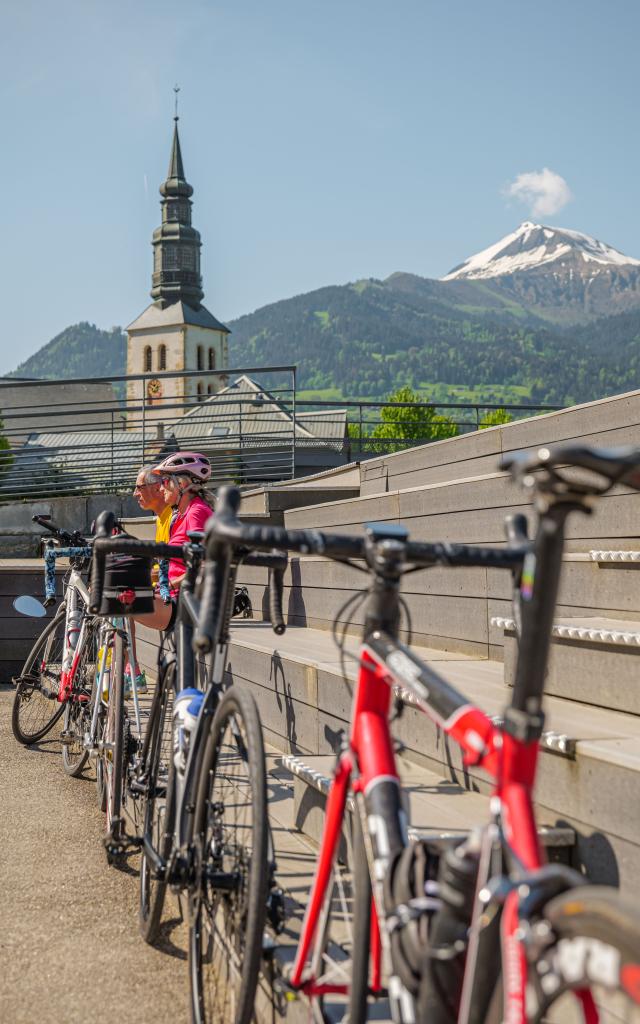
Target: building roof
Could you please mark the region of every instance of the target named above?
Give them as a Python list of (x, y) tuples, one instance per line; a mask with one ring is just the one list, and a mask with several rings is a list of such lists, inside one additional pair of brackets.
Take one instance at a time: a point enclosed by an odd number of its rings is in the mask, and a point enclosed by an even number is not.
[(229, 329), (219, 321), (203, 306), (197, 310), (182, 301), (178, 301), (163, 307), (153, 302), (127, 327), (127, 331), (131, 331), (185, 325), (193, 325), (229, 333)]
[[(232, 442), (244, 446), (267, 446), (291, 441), (294, 434), (294, 425), (291, 411), (276, 397), (247, 375), (242, 375), (230, 385), (213, 395), (191, 410), (173, 425), (172, 432), (179, 443), (197, 439), (208, 446), (227, 446)], [(295, 427), (295, 444), (308, 447), (343, 447), (346, 433), (346, 409), (296, 414)]]

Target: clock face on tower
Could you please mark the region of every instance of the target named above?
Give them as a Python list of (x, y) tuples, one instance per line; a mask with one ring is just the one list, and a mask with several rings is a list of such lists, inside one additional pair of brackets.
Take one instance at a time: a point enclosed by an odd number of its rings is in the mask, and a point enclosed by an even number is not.
[(162, 398), (163, 390), (161, 381), (157, 379), (151, 379), (147, 385), (147, 394), (148, 404), (151, 406), (154, 402)]

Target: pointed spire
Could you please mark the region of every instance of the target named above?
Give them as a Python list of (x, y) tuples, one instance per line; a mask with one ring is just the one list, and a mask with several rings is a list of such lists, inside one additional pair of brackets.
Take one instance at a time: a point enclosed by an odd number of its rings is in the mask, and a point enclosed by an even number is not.
[(174, 88), (175, 98), (173, 138), (167, 179), (160, 187), (160, 192), (163, 197), (192, 196), (193, 188), (186, 182), (179, 137), (178, 126), (178, 94), (180, 90), (177, 84)]
[(174, 130), (172, 147), (168, 174), (166, 178), (181, 181), (185, 180), (184, 170), (181, 152), (178, 130), (178, 116), (174, 116)]
[(151, 296), (163, 307), (177, 301), (185, 302), (195, 309), (199, 309), (203, 295), (200, 268), (200, 234), (191, 224), (191, 196), (194, 190), (185, 177), (178, 131), (177, 90), (176, 86), (176, 106), (171, 154), (167, 180), (160, 186), (162, 214), (162, 225), (153, 233), (154, 261)]

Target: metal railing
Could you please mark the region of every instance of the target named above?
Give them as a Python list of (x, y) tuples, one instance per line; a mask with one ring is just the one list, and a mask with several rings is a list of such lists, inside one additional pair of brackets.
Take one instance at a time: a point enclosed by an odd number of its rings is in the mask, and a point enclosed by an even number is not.
[(4, 422), (0, 437), (0, 502), (90, 493), (124, 493), (131, 490), (140, 466), (156, 463), (175, 450), (198, 450), (211, 458), (214, 483), (231, 482), (246, 486), (276, 483), (353, 461), (371, 458), (482, 428), (501, 409), (498, 420), (510, 420), (560, 408), (548, 405), (366, 401), (301, 401), (296, 394), (296, 369), (293, 365), (216, 371), (197, 370), (57, 381), (0, 380), (0, 408)]
[(356, 461), (390, 453), (529, 417), (559, 410), (564, 406), (540, 404), (471, 403), (431, 402), (426, 399), (418, 402), (306, 400), (298, 397), (297, 402), (299, 421), (306, 409), (326, 413), (328, 423), (333, 409), (335, 424), (344, 422), (350, 459)]
[[(205, 371), (168, 372), (59, 381), (41, 380), (0, 381), (0, 408), (3, 421), (0, 446), (0, 502), (77, 494), (123, 493), (131, 490), (140, 466), (156, 463), (175, 450), (198, 450), (211, 459), (215, 483), (230, 482), (255, 485), (293, 478), (296, 461), (295, 387), (296, 367), (288, 366)], [(260, 373), (260, 386), (256, 386), (251, 375)]]

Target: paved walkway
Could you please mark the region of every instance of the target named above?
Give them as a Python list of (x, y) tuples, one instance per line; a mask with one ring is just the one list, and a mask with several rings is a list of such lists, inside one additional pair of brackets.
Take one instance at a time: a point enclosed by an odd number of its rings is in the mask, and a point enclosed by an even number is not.
[(0, 686), (0, 1019), (7, 1024), (147, 1024), (188, 1022), (187, 929), (180, 921), (175, 897), (169, 897), (162, 950), (152, 949), (139, 936), (137, 918), (138, 894), (138, 856), (132, 858), (127, 872), (108, 867), (100, 840), (103, 817), (97, 805), (93, 771), (88, 768), (80, 780), (68, 778), (62, 770), (59, 742), (46, 740), (37, 748), (22, 748), (12, 736), (10, 721), (13, 689)]

